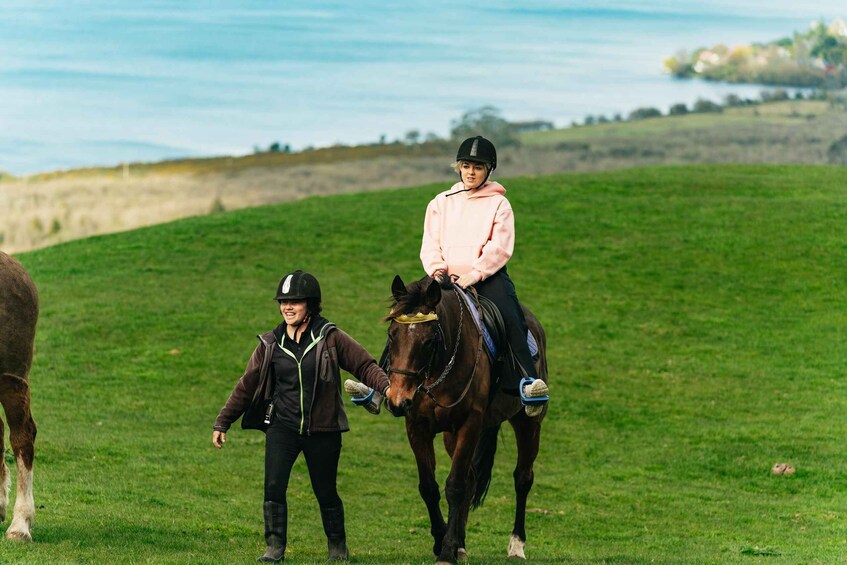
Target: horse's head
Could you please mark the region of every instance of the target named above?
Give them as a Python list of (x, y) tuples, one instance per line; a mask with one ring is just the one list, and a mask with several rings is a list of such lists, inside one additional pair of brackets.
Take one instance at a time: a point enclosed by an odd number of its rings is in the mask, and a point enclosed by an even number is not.
[(429, 277), (413, 282), (407, 287), (398, 275), (393, 279), (392, 290), (393, 302), (390, 313), (386, 318), (389, 323), (388, 332), (389, 376), (390, 386), (387, 402), (388, 409), (396, 416), (402, 416), (410, 409), (419, 387), (429, 373), (439, 347), (443, 347), (443, 338), (438, 321), (436, 309), (441, 299), (441, 288), (439, 282)]

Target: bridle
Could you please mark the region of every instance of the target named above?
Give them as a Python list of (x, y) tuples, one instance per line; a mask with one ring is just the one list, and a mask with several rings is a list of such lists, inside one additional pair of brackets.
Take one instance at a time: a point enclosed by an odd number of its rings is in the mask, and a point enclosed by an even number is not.
[[(420, 381), (415, 394), (422, 393), (427, 395), (435, 405), (441, 408), (452, 408), (463, 400), (470, 388), (475, 374), (482, 343), (482, 334), (480, 337), (473, 369), (467, 384), (462, 393), (456, 401), (446, 406), (439, 403), (436, 399), (432, 391), (446, 379), (454, 365), (460, 342), (463, 323), (464, 308), (463, 301), (457, 290), (453, 288), (460, 310), (458, 325), (455, 342), (452, 354), (440, 376), (430, 385), (426, 387), (426, 378), (431, 372), (432, 366), (435, 360), (436, 347), (432, 347), (428, 362), (423, 368), (416, 371), (411, 371), (391, 368), (389, 359), (386, 372), (389, 378), (392, 373), (415, 377)], [(405, 324), (436, 322), (436, 331), (443, 341), (444, 334), (438, 319), (437, 313), (433, 312), (428, 314), (400, 315), (392, 317), (393, 322)]]

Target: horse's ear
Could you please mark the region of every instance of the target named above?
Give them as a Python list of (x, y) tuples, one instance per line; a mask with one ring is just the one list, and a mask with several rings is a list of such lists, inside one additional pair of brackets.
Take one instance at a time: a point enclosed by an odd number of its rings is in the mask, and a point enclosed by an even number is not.
[(393, 280), (391, 289), (393, 297), (397, 301), (408, 294), (405, 283), (404, 283), (399, 275), (395, 275), (395, 277)]
[(429, 284), (426, 290), (425, 301), (425, 305), (433, 309), (434, 310), (440, 301), (441, 297), (441, 288), (439, 283), (437, 280), (433, 279)]

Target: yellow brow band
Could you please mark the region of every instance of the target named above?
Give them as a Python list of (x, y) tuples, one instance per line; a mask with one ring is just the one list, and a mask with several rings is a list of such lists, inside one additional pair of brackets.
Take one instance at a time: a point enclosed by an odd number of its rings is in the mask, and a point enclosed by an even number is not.
[(411, 316), (406, 314), (400, 315), (393, 318), (397, 323), (407, 324), (420, 323), (438, 320), (438, 316), (435, 312), (424, 314), (419, 312)]

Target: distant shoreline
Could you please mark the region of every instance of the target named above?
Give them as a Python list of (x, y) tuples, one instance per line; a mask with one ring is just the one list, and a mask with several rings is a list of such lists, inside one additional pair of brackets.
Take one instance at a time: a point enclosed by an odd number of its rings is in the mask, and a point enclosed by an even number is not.
[(815, 88), (831, 90), (838, 90), (847, 86), (847, 23), (839, 17), (828, 24), (820, 20), (804, 32), (795, 32), (789, 37), (765, 43), (752, 43), (730, 46), (719, 44), (709, 47), (700, 47), (689, 53), (683, 51), (666, 59), (664, 63), (666, 69), (674, 76), (681, 78), (701, 78), (706, 80), (734, 83), (753, 83), (770, 86)]

